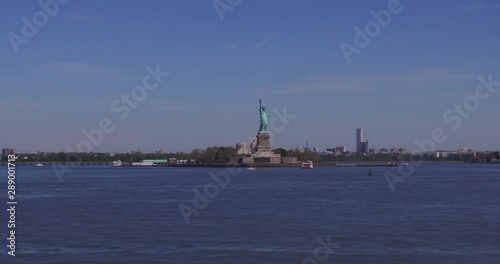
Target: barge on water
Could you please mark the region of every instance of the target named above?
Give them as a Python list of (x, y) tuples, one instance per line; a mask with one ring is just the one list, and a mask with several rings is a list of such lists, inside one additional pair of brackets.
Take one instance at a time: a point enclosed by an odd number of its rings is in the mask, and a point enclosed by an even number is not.
[(123, 162), (119, 160), (113, 162), (113, 167), (143, 167), (164, 166), (168, 165), (168, 160), (144, 160), (140, 162)]
[(394, 162), (358, 162), (356, 163), (336, 163), (336, 167), (389, 167), (398, 166), (398, 163)]
[(148, 160), (144, 160), (140, 162), (123, 162), (119, 160), (113, 162), (113, 167), (143, 167), (164, 166), (168, 166), (187, 165), (191, 165), (196, 164), (196, 160), (178, 160), (174, 158), (170, 158), (172, 159), (162, 159)]

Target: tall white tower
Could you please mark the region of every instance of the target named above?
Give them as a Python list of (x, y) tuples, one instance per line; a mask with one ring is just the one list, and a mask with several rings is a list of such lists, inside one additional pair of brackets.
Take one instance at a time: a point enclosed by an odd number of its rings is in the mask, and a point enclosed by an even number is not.
[(367, 153), (368, 151), (368, 141), (366, 137), (362, 128), (358, 128), (356, 131), (356, 147), (357, 153)]

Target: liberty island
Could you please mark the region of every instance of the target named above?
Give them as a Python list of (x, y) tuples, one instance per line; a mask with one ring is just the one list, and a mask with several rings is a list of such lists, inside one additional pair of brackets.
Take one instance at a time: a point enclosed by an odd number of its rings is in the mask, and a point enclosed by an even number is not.
[(234, 165), (238, 164), (247, 165), (252, 165), (257, 164), (261, 165), (270, 164), (277, 164), (286, 163), (290, 164), (297, 163), (297, 158), (291, 157), (281, 157), (281, 154), (273, 153), (270, 143), (270, 135), (268, 130), (270, 117), (266, 110), (266, 107), (262, 105), (262, 100), (259, 100), (259, 119), (260, 121), (258, 133), (256, 137), (256, 148), (252, 154), (239, 157), (231, 157), (230, 164)]

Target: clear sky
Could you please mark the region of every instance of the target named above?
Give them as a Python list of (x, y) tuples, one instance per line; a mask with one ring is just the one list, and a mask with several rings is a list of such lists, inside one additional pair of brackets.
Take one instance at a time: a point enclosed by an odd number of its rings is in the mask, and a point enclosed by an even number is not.
[[(25, 43), (19, 44), (17, 54), (8, 37), (9, 31), (22, 37), (23, 15), (33, 22), (33, 14), (43, 10), (36, 1), (11, 1), (4, 2), (0, 11), (0, 29), (3, 36), (0, 42), (0, 108), (3, 126), (0, 130), (0, 146), (33, 151), (59, 151), (68, 145), (74, 148), (84, 137), (82, 130), (96, 129), (103, 118), (110, 118), (116, 127), (93, 151), (165, 150), (175, 152), (217, 145), (231, 145), (255, 135), (259, 127), (258, 100), (262, 99), (272, 117), (277, 115), (271, 109), (284, 109), (296, 116), (272, 141), (273, 147), (293, 148), (306, 143), (323, 148), (342, 145), (355, 149), (355, 128), (363, 127), (373, 147), (403, 147), (416, 151), (415, 139), (429, 138), (434, 128), (443, 128), (448, 138), (437, 148), (453, 150), (464, 147), (480, 149), (500, 149), (500, 90), (481, 102), (455, 131), (450, 127), (457, 123), (443, 120), (445, 112), (474, 94), (479, 83), (478, 76), (492, 74), (494, 81), (500, 82), (500, 0), (401, 0), (400, 13), (391, 15), (391, 21), (347, 62), (340, 47), (343, 42), (354, 45), (355, 27), (363, 28), (375, 18), (369, 12), (388, 9), (388, 0), (349, 1), (244, 0), (219, 17), (212, 1), (190, 0), (162, 1), (75, 0), (60, 6), (58, 12)], [(158, 88), (148, 92), (146, 99), (123, 120), (111, 108), (111, 103), (142, 83), (148, 65), (157, 66), (171, 74)]]

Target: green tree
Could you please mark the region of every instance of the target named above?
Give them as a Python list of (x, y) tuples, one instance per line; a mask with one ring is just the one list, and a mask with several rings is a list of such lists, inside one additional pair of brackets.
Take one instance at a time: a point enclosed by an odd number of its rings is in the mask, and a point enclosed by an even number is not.
[(214, 163), (216, 160), (216, 154), (218, 150), (218, 147), (209, 147), (204, 151), (203, 156), (203, 162), (208, 163)]
[(287, 152), (286, 150), (282, 148), (278, 148), (279, 149), (275, 149), (273, 152), (276, 154), (280, 154), (282, 158), (283, 157), (287, 157)]
[(230, 161), (230, 158), (236, 156), (236, 151), (234, 148), (230, 147), (221, 147), (217, 149), (215, 156), (215, 162), (220, 163), (225, 163)]
[(302, 153), (298, 153), (298, 160), (301, 161), (305, 161), (310, 160), (314, 162), (318, 162), (320, 159), (319, 155), (315, 152), (304, 152)]
[(203, 153), (201, 149), (193, 149), (190, 154), (190, 159), (194, 159), (198, 161), (196, 162), (200, 162), (201, 161), (203, 157)]
[(222, 147), (217, 150), (215, 158), (215, 162), (220, 163), (227, 162), (229, 159), (227, 150), (223, 147)]

